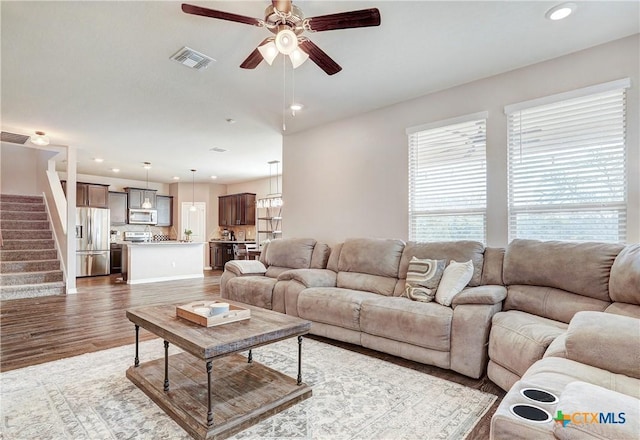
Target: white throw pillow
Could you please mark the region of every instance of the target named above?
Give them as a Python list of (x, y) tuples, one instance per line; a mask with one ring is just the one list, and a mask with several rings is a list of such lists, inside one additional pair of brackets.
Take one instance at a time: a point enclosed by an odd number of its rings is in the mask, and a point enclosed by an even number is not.
[(437, 289), (435, 300), (440, 304), (446, 306), (450, 306), (455, 296), (463, 290), (472, 278), (474, 270), (473, 263), (471, 260), (461, 263), (451, 260), (450, 264), (445, 269)]

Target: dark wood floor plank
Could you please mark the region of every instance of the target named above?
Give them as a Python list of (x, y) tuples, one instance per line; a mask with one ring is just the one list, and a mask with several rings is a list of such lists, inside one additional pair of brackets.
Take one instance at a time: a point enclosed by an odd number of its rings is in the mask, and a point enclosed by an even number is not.
[[(0, 302), (0, 371), (7, 371), (78, 355), (135, 343), (134, 325), (126, 318), (126, 309), (150, 305), (170, 304), (177, 305), (199, 300), (210, 300), (219, 299), (219, 277), (222, 271), (206, 271), (204, 278), (200, 279), (133, 285), (128, 285), (118, 281), (116, 276), (77, 279), (78, 294), (6, 301)], [(409, 368), (498, 396), (498, 400), (486, 414), (467, 438), (472, 440), (489, 438), (490, 420), (505, 393), (485, 376), (477, 380), (463, 376), (452, 371), (414, 362), (349, 344), (312, 336), (308, 336), (315, 339)], [(140, 341), (157, 338), (141, 328)]]

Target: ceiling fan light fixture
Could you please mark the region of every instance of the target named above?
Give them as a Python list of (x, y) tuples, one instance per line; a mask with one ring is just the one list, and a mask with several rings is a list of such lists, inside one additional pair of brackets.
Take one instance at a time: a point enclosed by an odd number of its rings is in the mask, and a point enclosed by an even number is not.
[(289, 56), (289, 57), (294, 69), (298, 68), (301, 65), (309, 58), (309, 55), (298, 47), (294, 50), (292, 52)]
[(46, 136), (45, 132), (39, 131), (35, 131), (35, 136), (31, 136), (31, 143), (32, 143), (39, 146), (44, 146), (49, 145), (50, 141), (48, 136)]
[(263, 45), (258, 47), (258, 50), (262, 56), (265, 61), (270, 65), (271, 65), (279, 53), (278, 49), (273, 41), (269, 41), (269, 42)]
[(298, 46), (298, 40), (296, 34), (292, 30), (284, 28), (279, 31), (275, 38), (275, 45), (280, 53), (287, 55), (291, 54)]

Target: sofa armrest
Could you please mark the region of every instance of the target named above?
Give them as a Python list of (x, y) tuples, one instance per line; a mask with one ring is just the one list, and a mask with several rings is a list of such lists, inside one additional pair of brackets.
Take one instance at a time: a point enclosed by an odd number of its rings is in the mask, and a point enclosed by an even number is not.
[[(557, 409), (561, 409), (564, 414), (578, 414), (572, 422), (565, 425), (560, 423), (553, 423), (553, 433), (558, 440), (590, 439), (638, 439), (640, 424), (638, 420), (640, 415), (640, 404), (637, 398), (588, 383), (580, 381), (573, 381), (566, 386), (559, 397)], [(600, 414), (599, 423), (594, 423), (588, 417), (592, 414)], [(602, 421), (602, 415), (606, 416), (608, 423)]]
[(293, 280), (302, 284), (306, 287), (336, 287), (337, 274), (331, 270), (325, 269), (293, 269), (282, 273), (278, 277), (278, 281), (286, 281)]
[(225, 271), (229, 271), (233, 273), (238, 276), (255, 275), (263, 275), (267, 272), (267, 268), (265, 267), (263, 263), (257, 260), (233, 260), (227, 262), (224, 267)]
[(485, 285), (465, 289), (453, 298), (452, 305), (454, 308), (458, 305), (467, 304), (480, 304), (491, 305), (500, 303), (506, 298), (507, 292), (506, 287), (498, 285)]
[(625, 316), (593, 311), (582, 311), (575, 314), (568, 327), (565, 346), (568, 359), (616, 373), (636, 378), (640, 378), (640, 330), (640, 319)]

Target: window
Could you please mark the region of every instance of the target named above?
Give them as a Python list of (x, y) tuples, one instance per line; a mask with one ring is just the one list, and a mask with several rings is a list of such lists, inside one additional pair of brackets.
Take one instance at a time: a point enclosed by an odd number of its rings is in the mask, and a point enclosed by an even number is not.
[(509, 239), (522, 238), (550, 240), (625, 242), (626, 236), (625, 111), (625, 88), (629, 86), (629, 80), (621, 80), (504, 108), (508, 118), (508, 173)]
[(486, 243), (486, 123), (487, 113), (483, 112), (437, 123), (407, 129), (409, 141), (409, 239), (416, 241), (474, 240)]

